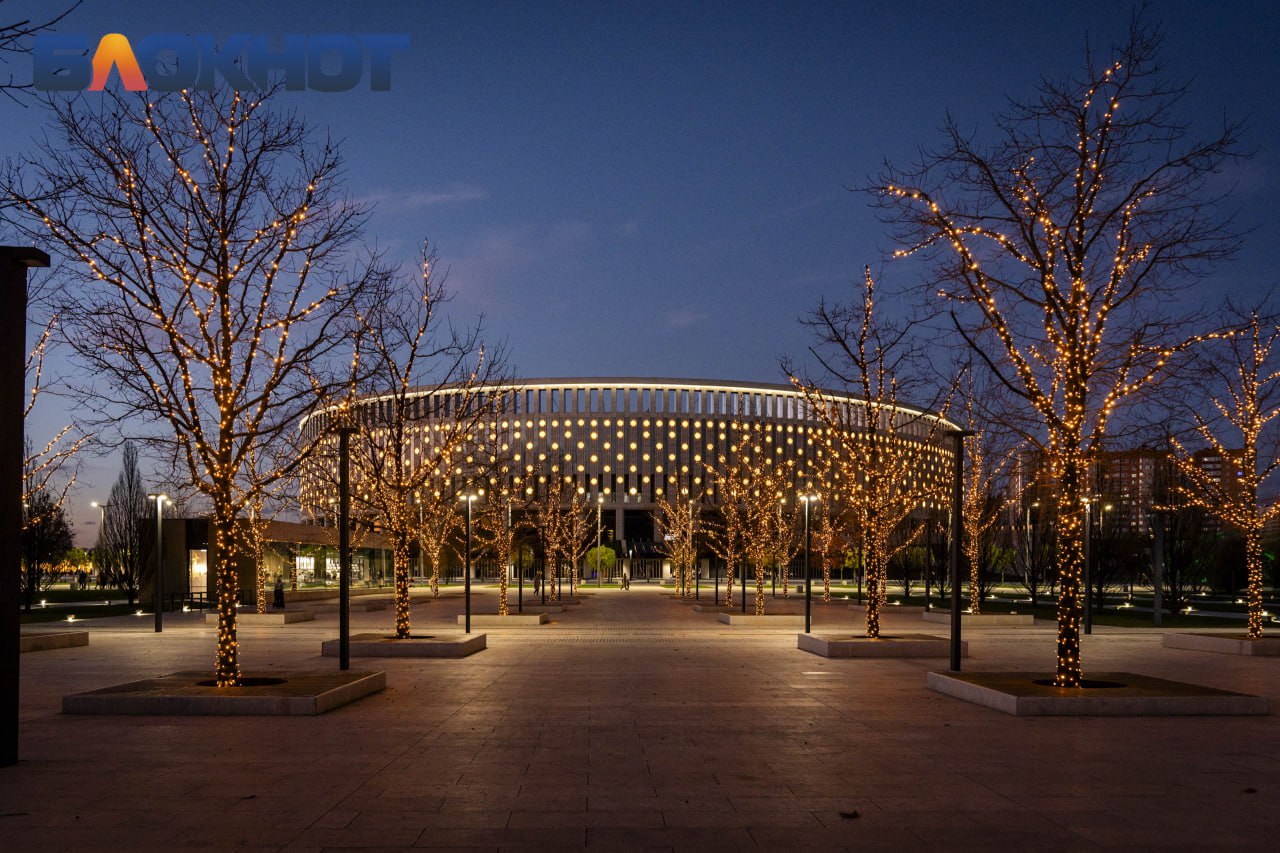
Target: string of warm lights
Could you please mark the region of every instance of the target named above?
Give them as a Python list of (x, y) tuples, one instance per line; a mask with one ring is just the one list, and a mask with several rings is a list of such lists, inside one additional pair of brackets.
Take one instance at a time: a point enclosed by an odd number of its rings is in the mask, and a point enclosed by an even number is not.
[[(927, 250), (940, 260), (941, 297), (976, 313), (966, 325), (953, 313), (956, 330), (1035, 419), (1023, 432), (1043, 448), (1057, 487), (1058, 640), (1055, 684), (1068, 688), (1082, 685), (1080, 638), (1088, 461), (1104, 439), (1117, 407), (1160, 377), (1175, 356), (1217, 335), (1176, 338), (1183, 331), (1154, 319), (1165, 293), (1164, 269), (1182, 269), (1222, 252), (1223, 234), (1205, 218), (1194, 193), (1234, 145), (1231, 131), (1212, 141), (1195, 140), (1190, 155), (1176, 150), (1181, 133), (1164, 112), (1178, 95), (1150, 81), (1153, 61), (1144, 44), (1132, 41), (1127, 49), (1130, 59), (1093, 72), (1078, 92), (1046, 82), (1043, 100), (1021, 106), (1001, 146), (989, 154), (977, 151), (957, 135), (930, 163), (940, 169), (913, 169), (909, 182), (890, 177), (878, 188), (887, 205), (899, 207), (915, 239), (894, 254), (900, 257)], [(945, 173), (960, 179), (939, 181), (937, 193), (917, 184)], [(1121, 103), (1134, 106), (1121, 115)]]
[(1227, 381), (1222, 396), (1211, 399), (1220, 423), (1239, 436), (1239, 449), (1228, 448), (1215, 429), (1216, 424), (1198, 411), (1193, 412), (1198, 438), (1222, 460), (1221, 470), (1209, 471), (1177, 437), (1171, 437), (1173, 463), (1183, 479), (1174, 488), (1187, 505), (1197, 507), (1240, 531), (1244, 539), (1246, 576), (1247, 638), (1256, 639), (1263, 635), (1263, 532), (1269, 521), (1280, 516), (1280, 500), (1261, 507), (1258, 495), (1280, 466), (1280, 456), (1262, 453), (1261, 441), (1270, 424), (1280, 419), (1280, 367), (1274, 363), (1280, 352), (1280, 327), (1263, 322), (1255, 310), (1245, 331), (1231, 341), (1232, 362), (1219, 374)]
[(170, 426), (173, 455), (210, 506), (212, 571), (219, 619), (214, 673), (219, 687), (237, 686), (240, 676), (236, 622), (238, 592), (233, 556), (246, 546), (241, 518), (257, 505), (265, 489), (292, 476), (320, 439), (306, 436), (260, 472), (249, 471), (250, 448), (291, 440), (297, 419), (328, 398), (332, 385), (315, 367), (347, 344), (334, 326), (372, 271), (352, 273), (339, 259), (355, 235), (360, 212), (345, 208), (330, 188), (329, 177), (339, 169), (339, 157), (329, 145), (312, 152), (305, 128), (296, 119), (272, 111), (268, 93), (247, 97), (224, 91), (210, 94), (185, 92), (153, 99), (118, 99), (97, 113), (72, 103), (58, 105), (55, 117), (67, 144), (49, 149), (22, 174), (39, 185), (63, 187), (59, 192), (6, 187), (68, 253), (81, 260), (93, 282), (76, 313), (76, 346), (111, 387), (116, 406)]
[(845, 541), (859, 546), (867, 583), (866, 637), (880, 637), (880, 616), (887, 599), (888, 564), (893, 557), (915, 541), (921, 528), (905, 524), (914, 512), (938, 504), (944, 484), (940, 475), (929, 476), (929, 457), (942, 452), (936, 447), (938, 419), (924, 419), (922, 434), (910, 434), (909, 427), (923, 423), (898, 404), (896, 379), (889, 370), (891, 355), (882, 344), (875, 314), (875, 283), (868, 268), (864, 274), (854, 333), (841, 333), (841, 345), (853, 384), (864, 403), (860, 418), (851, 417), (851, 411), (830, 399), (821, 389), (792, 377), (793, 384), (800, 388), (826, 427), (822, 449), (824, 464), (829, 466), (830, 501), (844, 508)]

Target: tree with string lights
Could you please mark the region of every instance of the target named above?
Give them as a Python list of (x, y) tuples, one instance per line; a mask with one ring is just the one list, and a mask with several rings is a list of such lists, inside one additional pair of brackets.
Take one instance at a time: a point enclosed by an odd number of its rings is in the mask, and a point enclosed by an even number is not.
[(420, 492), (415, 498), (415, 505), (419, 511), (418, 543), (429, 569), (429, 588), (434, 599), (439, 597), (440, 578), (446, 547), (457, 531), (461, 529), (462, 523), (457, 507), (457, 493), (450, 487), (441, 486)]
[(1194, 318), (1176, 315), (1177, 295), (1213, 262), (1228, 256), (1238, 245), (1206, 184), (1238, 152), (1238, 127), (1228, 123), (1201, 139), (1175, 116), (1182, 88), (1165, 84), (1157, 60), (1160, 37), (1137, 16), (1124, 43), (1105, 62), (1091, 53), (1078, 77), (1043, 81), (1035, 99), (1013, 104), (997, 120), (997, 135), (988, 145), (948, 120), (943, 144), (907, 169), (889, 167), (873, 184), (899, 240), (898, 256), (919, 256), (934, 275), (928, 286), (950, 305), (953, 327), (1018, 404), (1004, 419), (1045, 457), (1056, 486), (1058, 617), (1056, 685), (1076, 688), (1084, 682), (1081, 658), (1082, 585), (1085, 555), (1085, 500), (1089, 494), (1088, 468), (1120, 407), (1164, 374), (1171, 359), (1194, 344)]
[[(715, 463), (707, 466), (707, 474), (718, 498), (718, 513), (708, 528), (708, 542), (711, 549), (726, 565), (725, 606), (732, 606), (735, 572), (746, 557), (750, 487), (753, 472), (749, 458), (737, 453), (735, 446), (729, 455), (720, 454)], [(737, 430), (736, 422), (731, 428)]]
[(729, 452), (742, 461), (741, 471), (748, 474), (742, 494), (745, 503), (743, 535), (745, 557), (755, 571), (754, 615), (765, 615), (765, 575), (771, 565), (785, 570), (785, 565), (779, 566), (780, 558), (786, 549), (782, 529), (784, 517), (793, 517), (794, 512), (784, 513), (782, 504), (795, 494), (795, 459), (784, 456), (784, 447), (774, 441), (772, 434), (757, 423), (746, 430)]
[(663, 492), (656, 495), (655, 508), (653, 512), (655, 539), (671, 563), (672, 571), (676, 579), (677, 593), (682, 599), (693, 595), (693, 573), (696, 562), (696, 536), (700, 525), (693, 508), (694, 500), (677, 499), (671, 503)]
[[(367, 211), (345, 199), (337, 183), (342, 161), (333, 143), (317, 141), (300, 118), (273, 108), (273, 90), (251, 93), (221, 90), (165, 94), (107, 91), (96, 97), (49, 102), (51, 133), (38, 155), (13, 163), (0, 178), (0, 191), (30, 216), (21, 226), (31, 239), (51, 240), (71, 262), (64, 270), (85, 278), (61, 313), (69, 341), (93, 382), (79, 391), (102, 426), (146, 440), (165, 456), (209, 506), (218, 621), (215, 675), (219, 687), (240, 683), (236, 609), (239, 592), (234, 562), (237, 524), (265, 488), (294, 475), (321, 437), (296, 427), (348, 380), (350, 335), (344, 333), (358, 294), (385, 275), (375, 260), (352, 255)], [(258, 476), (251, 476), (246, 461), (251, 447), (260, 453)]]
[[(356, 513), (388, 538), (392, 554), (396, 639), (411, 636), (410, 582), (413, 572), (411, 557), (414, 541), (421, 535), (419, 510), (424, 496), (454, 497), (444, 481), (453, 480), (460, 463), (470, 472), (476, 468), (474, 438), (484, 422), (497, 415), (498, 396), (487, 393), (485, 388), (501, 380), (502, 356), (484, 348), (479, 325), (463, 330), (446, 322), (442, 311), (449, 297), (434, 253), (424, 245), (419, 273), (409, 281), (391, 279), (385, 287), (370, 288), (360, 304), (358, 333), (361, 374), (351, 406), (357, 411), (360, 427), (352, 443), (352, 482)], [(442, 411), (427, 423), (419, 416), (423, 406)]]
[(515, 516), (517, 505), (517, 487), (500, 486), (495, 480), (491, 482), (489, 497), (482, 508), (476, 530), (478, 542), (493, 556), (498, 567), (499, 583), (499, 615), (508, 615), (508, 596), (509, 576), (515, 552), (518, 526)]
[[(1264, 529), (1271, 520), (1280, 517), (1280, 501), (1261, 507), (1259, 495), (1280, 467), (1280, 359), (1280, 325), (1263, 319), (1253, 310), (1243, 331), (1218, 344), (1226, 356), (1218, 361), (1205, 358), (1223, 396), (1213, 397), (1210, 418), (1198, 411), (1192, 412), (1197, 439), (1222, 460), (1221, 470), (1209, 472), (1179, 438), (1171, 436), (1172, 460), (1181, 480), (1174, 486), (1184, 506), (1197, 508), (1240, 531), (1244, 539), (1248, 639), (1261, 638), (1263, 630), (1262, 586), (1263, 582), (1262, 542)], [(1220, 434), (1225, 431), (1239, 437), (1238, 449), (1230, 449)]]
[(867, 268), (858, 302), (833, 305), (823, 303), (804, 321), (819, 340), (810, 350), (829, 379), (843, 387), (856, 404), (834, 400), (815, 383), (803, 381), (789, 369), (792, 382), (803, 391), (816, 416), (826, 426), (824, 456), (837, 470), (831, 474), (832, 500), (845, 507), (850, 539), (858, 544), (867, 582), (866, 637), (880, 636), (880, 615), (887, 598), (888, 563), (919, 535), (920, 526), (907, 524), (913, 513), (940, 497), (937, 482), (924, 474), (929, 450), (937, 441), (938, 419), (911, 412), (898, 404), (898, 374), (914, 352), (906, 343), (906, 332), (885, 327), (876, 315), (875, 282)]
[(978, 424), (975, 408), (975, 389), (972, 371), (966, 371), (966, 385), (962, 421), (970, 435), (964, 437), (964, 479), (961, 496), (962, 549), (969, 567), (970, 613), (980, 614), (984, 587), (984, 564), (991, 550), (990, 533), (998, 522), (1003, 504), (999, 492), (1005, 466), (1012, 456), (997, 460), (991, 452), (991, 437)]

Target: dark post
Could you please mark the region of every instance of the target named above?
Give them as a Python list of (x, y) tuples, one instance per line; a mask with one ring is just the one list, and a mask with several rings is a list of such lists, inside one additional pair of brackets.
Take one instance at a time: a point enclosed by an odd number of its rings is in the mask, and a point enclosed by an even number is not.
[(5, 570), (0, 575), (0, 695), (3, 710), (0, 714), (0, 766), (11, 766), (18, 762), (20, 621), (21, 578), (18, 568), (21, 564), (22, 486), (24, 455), (24, 413), (26, 393), (25, 367), (26, 359), (27, 269), (50, 266), (49, 255), (34, 248), (0, 246), (0, 415), (0, 483), (6, 484), (0, 491), (0, 564)]
[(810, 532), (810, 504), (812, 500), (812, 496), (804, 496), (805, 510), (805, 540), (804, 563), (804, 575), (806, 583), (805, 602), (805, 633), (811, 633), (811, 592), (812, 582), (810, 564), (810, 549), (811, 545)]
[(924, 580), (925, 584), (924, 603), (924, 609), (926, 612), (930, 610), (930, 582), (933, 566), (932, 519), (926, 518), (925, 534), (926, 550), (924, 565)]
[(714, 580), (713, 606), (719, 606), (718, 595), (719, 567), (717, 559), (713, 556), (712, 560)]
[(1091, 501), (1085, 504), (1085, 534), (1084, 549), (1085, 553), (1084, 582), (1085, 603), (1083, 623), (1085, 635), (1092, 635), (1092, 601), (1091, 578), (1092, 549), (1091, 545), (1092, 535)]
[(517, 547), (518, 579), (518, 612), (522, 613), (523, 609), (523, 544), (518, 542)]
[(1164, 558), (1164, 525), (1158, 511), (1153, 510), (1150, 515), (1152, 520), (1153, 536), (1153, 544), (1152, 548), (1153, 562), (1152, 580), (1153, 586), (1153, 602), (1152, 607), (1154, 627), (1162, 627), (1162, 612), (1163, 606), (1162, 593)]
[(156, 524), (156, 550), (155, 573), (153, 592), (154, 618), (154, 630), (157, 634), (163, 631), (163, 573), (162, 550), (162, 507), (166, 497), (162, 495), (148, 495), (155, 502)]
[(746, 609), (746, 590), (747, 588), (745, 572), (746, 568), (745, 563), (740, 562), (741, 590), (741, 610), (745, 615)]
[(693, 500), (689, 501), (689, 515), (691, 531), (691, 550), (693, 553), (693, 566), (695, 578), (695, 600), (700, 600), (700, 569), (693, 526)]
[(464, 585), (465, 615), (465, 633), (471, 633), (471, 534), (472, 506), (475, 496), (469, 494), (464, 496), (467, 505), (466, 514)]
[(349, 439), (355, 428), (349, 425), (338, 426), (339, 444), (339, 533), (340, 587), (339, 592), (340, 670), (348, 670), (350, 661), (350, 588), (351, 566), (350, 517), (350, 454)]
[(962, 523), (964, 438), (973, 435), (974, 431), (962, 430), (951, 430), (946, 433), (954, 439), (954, 454), (951, 532), (949, 555), (949, 563), (951, 590), (951, 633), (950, 670), (958, 673), (961, 669), (961, 639), (960, 562)]

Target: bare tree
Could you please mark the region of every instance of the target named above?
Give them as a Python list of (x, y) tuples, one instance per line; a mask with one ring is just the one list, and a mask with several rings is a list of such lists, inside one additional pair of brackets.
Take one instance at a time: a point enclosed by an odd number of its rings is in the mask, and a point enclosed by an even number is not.
[(795, 494), (795, 460), (784, 455), (782, 446), (774, 441), (770, 432), (755, 424), (749, 433), (741, 436), (737, 447), (731, 447), (731, 452), (743, 459), (744, 467), (751, 472), (745, 494), (745, 525), (744, 530), (745, 552), (755, 574), (754, 615), (763, 615), (765, 608), (764, 584), (766, 572), (771, 565), (776, 567), (781, 552), (786, 550), (786, 543), (782, 541), (782, 502)]
[(951, 303), (953, 326), (1019, 405), (1004, 418), (1045, 455), (1056, 481), (1059, 595), (1056, 684), (1069, 688), (1082, 684), (1080, 633), (1084, 555), (1084, 500), (1088, 494), (1088, 468), (1120, 407), (1161, 376), (1170, 359), (1193, 344), (1186, 317), (1172, 315), (1177, 292), (1238, 244), (1205, 191), (1208, 179), (1237, 152), (1238, 126), (1228, 124), (1208, 139), (1196, 139), (1174, 114), (1183, 89), (1164, 84), (1156, 58), (1160, 36), (1135, 17), (1126, 43), (1105, 63), (1091, 54), (1080, 77), (1043, 81), (1036, 99), (1014, 104), (997, 119), (997, 139), (985, 147), (949, 120), (942, 145), (910, 169), (890, 168), (874, 183), (906, 255), (919, 254), (936, 274), (929, 285)]
[(693, 590), (693, 573), (696, 562), (696, 536), (700, 526), (700, 517), (695, 515), (693, 499), (669, 502), (664, 493), (658, 493), (653, 515), (655, 536), (660, 548), (670, 561), (676, 580), (677, 594), (683, 598), (691, 597)]
[(136, 445), (127, 441), (123, 448), (120, 472), (111, 489), (109, 499), (103, 510), (103, 523), (99, 537), (99, 546), (108, 582), (125, 593), (131, 606), (139, 594), (142, 584), (150, 572), (151, 564), (147, 559), (154, 537), (147, 520), (147, 491), (140, 472)]
[(915, 413), (899, 404), (899, 375), (913, 355), (904, 329), (895, 330), (882, 323), (876, 315), (875, 282), (867, 268), (859, 299), (854, 304), (829, 306), (823, 302), (806, 321), (819, 340), (811, 349), (827, 375), (860, 402), (855, 406), (831, 398), (818, 384), (803, 381), (792, 371), (788, 371), (828, 430), (825, 454), (840, 467), (834, 478), (836, 499), (848, 507), (850, 526), (861, 548), (869, 589), (866, 618), (866, 636), (879, 637), (881, 609), (885, 602), (888, 564), (895, 554), (912, 544), (920, 528), (908, 524), (909, 517), (939, 495), (934, 493), (936, 484), (923, 474), (927, 450), (937, 439), (938, 420)]
[[(81, 2), (77, 0), (64, 10), (40, 22), (33, 21), (29, 18), (0, 25), (0, 70), (0, 93), (14, 99), (17, 92), (30, 89), (32, 84), (17, 82), (13, 74), (7, 70), (8, 63), (12, 58), (29, 54), (31, 50), (30, 40), (40, 33), (51, 29), (79, 6)], [(0, 0), (1, 7), (5, 0)]]
[(729, 455), (721, 454), (714, 464), (707, 466), (708, 477), (718, 497), (718, 518), (708, 527), (710, 549), (726, 563), (726, 606), (732, 606), (735, 571), (740, 569), (748, 550), (748, 517), (750, 505), (751, 479), (753, 472), (749, 457), (736, 453), (736, 447)]
[[(316, 143), (302, 120), (272, 108), (272, 91), (248, 94), (225, 91), (166, 95), (105, 92), (95, 97), (50, 101), (53, 133), (37, 156), (17, 162), (5, 172), (0, 189), (30, 215), (29, 235), (51, 237), (86, 280), (63, 311), (68, 340), (96, 383), (80, 390), (102, 424), (153, 443), (209, 504), (219, 619), (215, 674), (219, 686), (236, 686), (240, 679), (236, 625), (237, 580), (234, 565), (237, 521), (267, 487), (292, 475), (322, 436), (295, 427), (348, 379), (345, 368), (327, 369), (349, 346), (343, 326), (361, 289), (383, 276), (372, 260), (355, 260), (349, 251), (358, 237), (365, 210), (347, 203), (337, 186), (342, 161), (333, 143)], [(271, 456), (253, 477), (246, 464), (251, 447)]]
[(499, 615), (508, 615), (508, 586), (513, 557), (515, 553), (518, 528), (514, 515), (519, 499), (515, 489), (508, 487), (498, 487), (495, 482), (481, 511), (477, 531), (477, 539), (491, 554), (497, 563), (499, 574)]
[[(444, 273), (437, 271), (437, 255), (424, 245), (420, 273), (410, 281), (392, 280), (386, 288), (371, 289), (360, 313), (360, 359), (363, 375), (357, 384), (359, 429), (352, 446), (353, 484), (357, 514), (389, 536), (394, 576), (396, 638), (409, 638), (411, 618), (410, 589), (412, 545), (419, 534), (419, 502), (424, 494), (453, 497), (451, 483), (460, 462), (470, 474), (483, 464), (465, 458), (483, 422), (497, 414), (501, 396), (486, 391), (501, 379), (502, 359), (484, 348), (479, 324), (463, 331), (447, 323), (442, 311), (448, 300)], [(423, 418), (421, 408), (440, 408), (440, 413)], [(334, 456), (331, 438), (326, 456)]]
[(24, 522), (21, 535), (24, 564), (21, 576), (25, 610), (30, 611), (34, 603), (35, 594), (48, 588), (55, 579), (57, 567), (73, 547), (72, 535), (62, 507), (56, 503), (50, 493), (42, 491), (37, 493), (30, 502), (24, 506)]
[[(1250, 313), (1245, 331), (1221, 343), (1225, 358), (1211, 365), (1223, 396), (1212, 399), (1213, 415), (1207, 417), (1199, 411), (1193, 412), (1199, 440), (1220, 459), (1221, 469), (1210, 472), (1175, 436), (1171, 440), (1174, 465), (1183, 478), (1177, 489), (1187, 505), (1198, 508), (1240, 531), (1244, 538), (1249, 639), (1262, 636), (1262, 541), (1264, 528), (1270, 520), (1280, 516), (1280, 501), (1263, 508), (1258, 497), (1280, 467), (1280, 354), (1280, 326), (1262, 319), (1256, 311)], [(1240, 444), (1233, 449), (1221, 434), (1230, 433)]]
[[(28, 435), (24, 448), (23, 485), (23, 501), (29, 510), (36, 505), (36, 495), (46, 494), (51, 500), (39, 504), (53, 508), (61, 508), (77, 477), (75, 462), (78, 454), (84, 447), (90, 436), (79, 432), (74, 424), (67, 424), (38, 450)], [(46, 323), (36, 344), (28, 354), (26, 362), (26, 375), (30, 384), (24, 409), (24, 421), (29, 419), (44, 390), (44, 370), (45, 358), (58, 320), (56, 315)], [(30, 516), (27, 521), (39, 521), (39, 516)]]

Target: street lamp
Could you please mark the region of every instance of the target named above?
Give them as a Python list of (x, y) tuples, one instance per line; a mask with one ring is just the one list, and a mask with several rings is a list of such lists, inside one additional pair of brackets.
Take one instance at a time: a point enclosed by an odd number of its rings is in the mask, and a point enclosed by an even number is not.
[(92, 501), (90, 505), (100, 510), (100, 521), (98, 541), (98, 571), (105, 575), (104, 560), (104, 546), (105, 509), (112, 505), (108, 503), (100, 503), (97, 501)]
[(471, 633), (471, 540), (472, 506), (479, 496), (475, 494), (464, 494), (458, 498), (466, 502), (465, 553), (464, 588), (465, 610), (465, 633)]
[(601, 573), (600, 561), (602, 510), (604, 499), (603, 495), (597, 494), (597, 531), (595, 555), (597, 582), (597, 589), (601, 587), (602, 580)]
[(804, 554), (804, 575), (806, 587), (805, 592), (805, 634), (811, 633), (811, 594), (812, 581), (810, 567), (810, 549), (811, 545), (810, 516), (810, 505), (818, 500), (819, 496), (815, 494), (803, 494), (798, 497), (804, 504), (805, 545)]
[(961, 668), (962, 623), (960, 603), (960, 557), (963, 528), (962, 509), (963, 503), (964, 439), (975, 434), (972, 430), (948, 429), (945, 434), (953, 440), (953, 471), (951, 503), (951, 526), (949, 548), (949, 565), (951, 592), (950, 613), (951, 618), (950, 671), (959, 672)]
[(153, 591), (154, 605), (154, 631), (158, 633), (163, 631), (162, 603), (163, 599), (162, 528), (162, 509), (165, 502), (169, 500), (165, 494), (148, 494), (147, 499), (155, 501), (156, 537), (156, 565)]
[(688, 503), (689, 513), (689, 520), (690, 538), (689, 547), (695, 583), (695, 600), (700, 600), (700, 570), (695, 542), (693, 516), (694, 500), (690, 499)]

